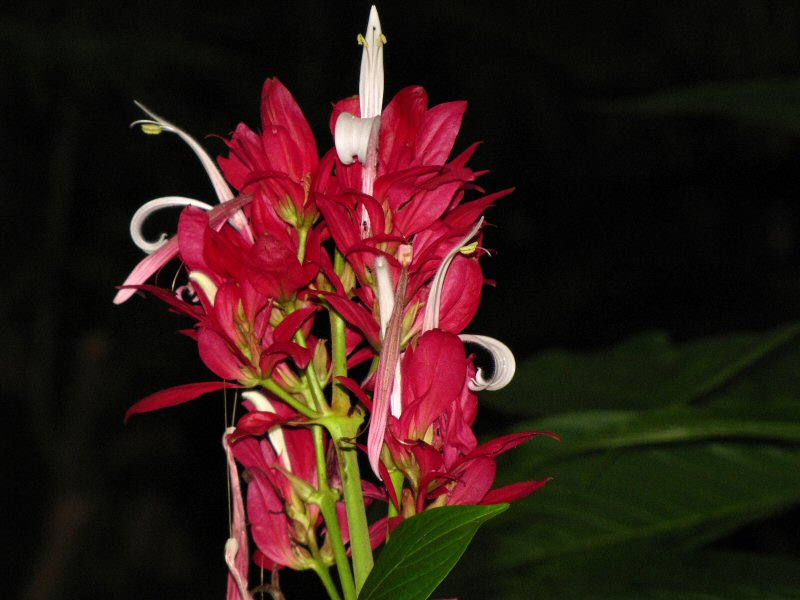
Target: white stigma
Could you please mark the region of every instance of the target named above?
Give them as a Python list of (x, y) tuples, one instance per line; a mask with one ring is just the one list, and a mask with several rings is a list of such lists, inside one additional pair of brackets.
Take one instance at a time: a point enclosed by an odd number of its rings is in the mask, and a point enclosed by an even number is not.
[(363, 46), (359, 90), (361, 118), (369, 118), (381, 115), (384, 87), (383, 47), (387, 41), (382, 31), (376, 7), (372, 5), (365, 35), (358, 37), (359, 43)]

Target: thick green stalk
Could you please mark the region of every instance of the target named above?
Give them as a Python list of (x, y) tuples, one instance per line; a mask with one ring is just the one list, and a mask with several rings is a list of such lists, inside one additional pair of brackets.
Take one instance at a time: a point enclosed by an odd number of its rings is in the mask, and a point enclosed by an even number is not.
[[(403, 484), (405, 477), (401, 471), (395, 469), (390, 471), (391, 484), (393, 487), (399, 503), (402, 503)], [(399, 511), (390, 500), (388, 508), (388, 515), (390, 518), (398, 515)]]
[[(336, 449), (346, 511), (348, 519), (356, 592), (360, 591), (374, 564), (371, 546), (355, 442), (362, 419), (353, 414), (344, 421), (339, 421), (336, 426), (328, 426)], [(339, 314), (330, 310), (333, 375), (333, 405), (337, 407), (346, 402), (347, 393), (336, 382), (336, 377), (347, 376), (347, 364), (345, 330), (345, 322)], [(344, 256), (337, 250), (334, 257), (334, 268), (337, 275), (341, 275), (345, 267)], [(345, 425), (346, 431), (340, 426)]]
[(350, 545), (352, 553), (356, 588), (359, 593), (374, 564), (369, 535), (369, 531), (355, 444), (356, 429), (349, 435), (332, 436), (336, 446), (350, 535)]
[(348, 557), (345, 548), (337, 514), (336, 504), (330, 489), (326, 486), (321, 486), (319, 505), (328, 530), (329, 535), (345, 600), (356, 600), (357, 595)]
[(328, 568), (319, 561), (319, 566), (315, 566), (314, 570), (317, 574), (322, 582), (331, 600), (342, 600), (341, 596), (333, 580), (330, 575)]

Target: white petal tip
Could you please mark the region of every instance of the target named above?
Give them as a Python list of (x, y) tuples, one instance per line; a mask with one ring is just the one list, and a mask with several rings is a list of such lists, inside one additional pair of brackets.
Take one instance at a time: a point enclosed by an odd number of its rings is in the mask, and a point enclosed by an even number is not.
[(487, 390), (492, 391), (501, 389), (510, 383), (515, 373), (516, 363), (513, 354), (507, 346), (498, 340), (487, 336), (462, 334), (458, 337), (465, 343), (477, 345), (489, 352), (494, 363), (493, 373), (489, 378), (485, 378), (483, 369), (478, 368), (474, 378), (469, 383), (469, 388), (473, 391), (480, 391)]

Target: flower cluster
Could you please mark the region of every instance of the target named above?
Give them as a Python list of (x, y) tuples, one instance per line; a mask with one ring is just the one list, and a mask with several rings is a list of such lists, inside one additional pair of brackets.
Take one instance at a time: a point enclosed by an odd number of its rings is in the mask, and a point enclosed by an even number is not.
[[(133, 240), (150, 253), (133, 271), (114, 300), (122, 303), (139, 289), (154, 295), (196, 322), (185, 334), (197, 341), (200, 357), (217, 379), (162, 390), (136, 403), (125, 416), (173, 406), (224, 388), (239, 388), (247, 410), (226, 433), (224, 444), (230, 460), (234, 499), (232, 533), (226, 553), (231, 574), (229, 598), (247, 597), (247, 521), (256, 548), (251, 558), (265, 568), (315, 569), (332, 595), (328, 568), (335, 564), (345, 597), (360, 587), (371, 565), (371, 552), (398, 522), (435, 506), (504, 503), (532, 493), (547, 481), (527, 481), (493, 490), (496, 456), (537, 435), (533, 432), (507, 435), (479, 445), (473, 432), (480, 390), (502, 388), (513, 376), (514, 358), (503, 344), (485, 336), (462, 334), (478, 308), (484, 280), (480, 263), (484, 212), (511, 189), (486, 195), (476, 183), (479, 174), (467, 165), (478, 144), (451, 156), (467, 103), (452, 102), (430, 107), (423, 87), (405, 87), (382, 109), (383, 85), (382, 55), (385, 40), (373, 8), (364, 45), (360, 95), (335, 103), (330, 127), (336, 145), (320, 158), (310, 127), (290, 92), (275, 78), (263, 85), (260, 130), (240, 124), (227, 142), (228, 153), (215, 164), (197, 142), (179, 128), (147, 110), (150, 119), (138, 122), (149, 133), (168, 131), (183, 137), (204, 164), (221, 203), (215, 206), (187, 198), (165, 197), (143, 205), (132, 221)], [(152, 211), (175, 204), (183, 207), (174, 238), (145, 241), (140, 226)], [(189, 274), (185, 285), (170, 291), (145, 282), (176, 256)], [(491, 377), (478, 368), (464, 344), (483, 346), (494, 359)], [(373, 501), (387, 502), (386, 517), (368, 525), (364, 506)], [(375, 477), (360, 477), (357, 454), (365, 450)], [(235, 459), (247, 475), (247, 499), (244, 507)], [(346, 553), (352, 552), (355, 578), (349, 576)], [(366, 448), (357, 439), (366, 428)]]

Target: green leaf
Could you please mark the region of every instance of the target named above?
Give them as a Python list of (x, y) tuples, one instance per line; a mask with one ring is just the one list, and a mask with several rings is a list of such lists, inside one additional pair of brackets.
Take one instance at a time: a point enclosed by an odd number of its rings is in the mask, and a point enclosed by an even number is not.
[(800, 78), (765, 80), (746, 80), (708, 83), (671, 90), (644, 97), (629, 99), (607, 103), (602, 109), (608, 112), (641, 114), (646, 116), (669, 115), (714, 115), (754, 122), (794, 133), (800, 132)]
[(462, 555), (481, 524), (507, 510), (508, 504), (487, 506), (449, 506), (431, 509), (409, 519), (400, 524), (393, 534), (380, 555), (359, 596), (359, 600), (425, 600), (448, 574)]
[(696, 552), (666, 553), (663, 548), (649, 547), (632, 552), (596, 554), (576, 560), (562, 560), (516, 569), (481, 572), (480, 565), (485, 565), (485, 552), (470, 551), (449, 580), (437, 591), (437, 595), (450, 597), (457, 595), (462, 598), (492, 598), (506, 600), (525, 600), (539, 596), (554, 599), (630, 600), (647, 599), (659, 600), (676, 599), (684, 600), (795, 599), (800, 595), (800, 560), (715, 549)]
[[(603, 553), (614, 547), (657, 540), (683, 544), (712, 527), (720, 534), (742, 524), (780, 511), (800, 501), (800, 448), (761, 444), (727, 443), (705, 443), (640, 448), (582, 457), (555, 465), (536, 465), (535, 476), (550, 475), (555, 479), (541, 491), (515, 505), (513, 519), (504, 517), (491, 524), (492, 537), (485, 546), (495, 568), (511, 568), (527, 562), (549, 560), (585, 553)], [(527, 455), (515, 456), (512, 478), (519, 479), (522, 471), (531, 474)]]
[(647, 411), (590, 411), (559, 415), (532, 422), (518, 424), (513, 429), (521, 431), (556, 431), (562, 439), (561, 444), (553, 444), (543, 440), (540, 446), (525, 454), (524, 467), (539, 470), (544, 466), (589, 453), (666, 444), (671, 445), (714, 440), (750, 440), (800, 444), (800, 402), (782, 403), (765, 403), (743, 402), (726, 398), (717, 398), (712, 404), (700, 407), (679, 406)]
[(590, 354), (579, 354), (562, 351), (552, 351), (521, 362), (514, 380), (507, 388), (483, 396), (482, 401), (495, 409), (514, 414), (534, 416), (589, 409), (639, 409), (693, 402), (721, 388), (795, 338), (800, 334), (800, 324), (792, 324), (764, 334), (741, 334), (702, 339), (678, 345), (672, 344), (665, 333), (651, 332), (630, 339), (610, 349)]

